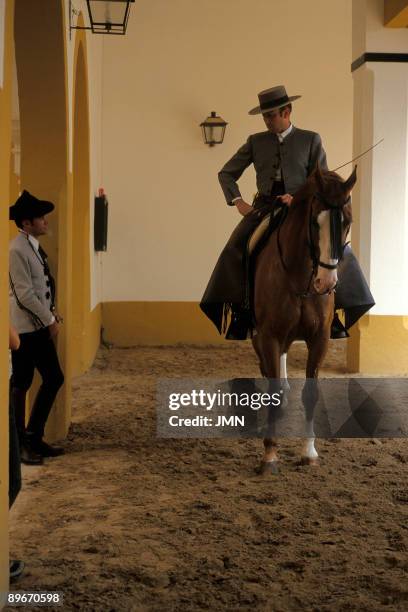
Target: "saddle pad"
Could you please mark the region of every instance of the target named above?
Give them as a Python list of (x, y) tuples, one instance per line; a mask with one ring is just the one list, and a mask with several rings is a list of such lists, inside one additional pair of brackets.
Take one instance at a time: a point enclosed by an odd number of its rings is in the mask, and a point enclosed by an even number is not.
[(270, 222), (271, 212), (264, 217), (260, 223), (253, 232), (248, 242), (248, 251), (249, 255), (251, 255), (259, 241), (264, 234), (268, 227)]
[[(264, 217), (260, 223), (253, 232), (248, 242), (248, 254), (251, 255), (262, 237), (265, 233), (269, 226), (272, 212)], [(273, 212), (274, 217), (280, 212), (280, 208), (276, 208)]]

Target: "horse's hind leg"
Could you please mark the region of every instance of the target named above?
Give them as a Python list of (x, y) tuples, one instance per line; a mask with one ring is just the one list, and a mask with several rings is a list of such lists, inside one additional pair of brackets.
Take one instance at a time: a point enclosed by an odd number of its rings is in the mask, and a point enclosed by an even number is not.
[(289, 402), (288, 401), (290, 386), (287, 377), (287, 353), (283, 353), (280, 357), (280, 373), (281, 391), (282, 389), (281, 398), (281, 408), (286, 408)]
[(261, 373), (263, 377), (266, 377), (265, 370), (263, 365), (263, 361), (260, 343), (260, 336), (261, 335), (257, 334), (252, 337), (252, 341), (253, 347), (258, 357), (259, 361), (259, 366)]
[(288, 382), (287, 375), (287, 353), (283, 353), (280, 357), (280, 375), (282, 388), (285, 392), (290, 390), (290, 386)]

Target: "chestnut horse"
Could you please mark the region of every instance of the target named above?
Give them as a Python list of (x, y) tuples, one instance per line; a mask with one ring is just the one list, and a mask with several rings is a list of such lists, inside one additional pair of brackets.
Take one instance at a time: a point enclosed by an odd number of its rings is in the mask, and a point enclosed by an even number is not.
[[(269, 238), (256, 263), (254, 300), (256, 327), (253, 344), (259, 358), (262, 375), (271, 379), (271, 384), (280, 385), (281, 365), (292, 342), (299, 339), (306, 341), (308, 352), (305, 384), (302, 394), (302, 400), (306, 410), (306, 437), (302, 458), (303, 464), (316, 464), (319, 458), (314, 445), (313, 410), (318, 398), (317, 383), (318, 371), (327, 351), (334, 310), (334, 291), (337, 281), (337, 268), (352, 220), (350, 193), (356, 181), (356, 166), (346, 182), (336, 172), (320, 170), (318, 166), (306, 183), (295, 195), (284, 222)], [(277, 445), (272, 424), (264, 441), (264, 455), (261, 465), (261, 473), (278, 473)]]

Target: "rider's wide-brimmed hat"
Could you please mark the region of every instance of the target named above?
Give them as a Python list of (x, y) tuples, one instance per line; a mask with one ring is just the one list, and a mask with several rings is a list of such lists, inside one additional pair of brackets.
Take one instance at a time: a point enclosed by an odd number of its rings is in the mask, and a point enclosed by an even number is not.
[(15, 203), (9, 209), (9, 219), (16, 221), (33, 218), (41, 217), (51, 212), (54, 208), (54, 204), (48, 201), (40, 200), (25, 190), (24, 190)]
[(301, 97), (300, 95), (292, 96), (288, 96), (284, 86), (280, 85), (266, 90), (261, 91), (258, 95), (259, 101), (259, 105), (248, 112), (252, 115), (268, 112), (280, 108)]

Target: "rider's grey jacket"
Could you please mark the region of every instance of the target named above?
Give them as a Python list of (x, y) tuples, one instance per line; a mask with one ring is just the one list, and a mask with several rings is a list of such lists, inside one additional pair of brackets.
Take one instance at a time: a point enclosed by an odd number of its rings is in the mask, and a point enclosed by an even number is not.
[(326, 154), (322, 146), (321, 137), (315, 132), (300, 129), (293, 126), (292, 130), (285, 138), (281, 144), (276, 134), (266, 131), (249, 136), (248, 140), (226, 164), (221, 170), (218, 175), (227, 203), (231, 205), (233, 199), (241, 196), (237, 181), (248, 166), (253, 162), (255, 170), (258, 192), (263, 195), (269, 195), (272, 189), (276, 170), (280, 165), (286, 193), (294, 194), (305, 183), (307, 178), (314, 170), (318, 161), (321, 168), (327, 170)]

